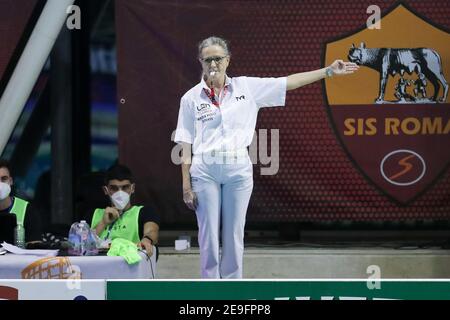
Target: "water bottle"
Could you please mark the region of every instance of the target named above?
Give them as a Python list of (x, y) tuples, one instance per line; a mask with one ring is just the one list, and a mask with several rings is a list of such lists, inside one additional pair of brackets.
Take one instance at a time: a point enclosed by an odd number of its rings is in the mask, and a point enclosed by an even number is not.
[(80, 223), (76, 222), (71, 225), (68, 238), (69, 246), (68, 251), (69, 255), (72, 255), (77, 256), (82, 255), (81, 244), (81, 239), (79, 229), (79, 224)]
[(15, 246), (16, 246), (20, 248), (25, 248), (25, 229), (23, 225), (21, 224), (17, 224), (15, 228)]
[(79, 233), (81, 240), (81, 255), (86, 255), (86, 245), (88, 241), (89, 233), (89, 226), (86, 222), (85, 220), (81, 220), (79, 226)]
[(69, 234), (68, 240), (70, 245), (68, 251), (70, 255), (75, 255), (79, 256), (86, 255), (97, 255), (98, 251), (95, 239), (88, 223), (84, 220), (72, 224)]
[(83, 252), (83, 255), (87, 255), (88, 256), (93, 255), (97, 255), (98, 253), (95, 236), (94, 235), (93, 230), (91, 230), (89, 224), (84, 220), (80, 221), (81, 227), (81, 240)]

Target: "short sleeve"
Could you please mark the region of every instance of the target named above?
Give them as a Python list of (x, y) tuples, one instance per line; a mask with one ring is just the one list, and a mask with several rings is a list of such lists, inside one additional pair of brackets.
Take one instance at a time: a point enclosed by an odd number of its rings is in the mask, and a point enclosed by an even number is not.
[(139, 218), (138, 222), (139, 226), (139, 237), (141, 240), (143, 236), (142, 231), (143, 233), (145, 223), (149, 222), (153, 222), (159, 226), (160, 224), (160, 216), (156, 213), (156, 209), (152, 206), (147, 205), (143, 207), (142, 207), (139, 214)]
[(37, 214), (39, 214), (38, 213), (35, 207), (30, 203), (29, 203), (27, 207), (26, 212), (24, 224), (25, 230), (25, 238), (26, 242), (37, 241), (41, 240), (42, 226), (41, 220)]
[(180, 106), (177, 125), (176, 131), (174, 139), (174, 142), (179, 143), (183, 142), (193, 144), (194, 140), (195, 132), (195, 121), (192, 109), (189, 106), (185, 97), (183, 96), (180, 101)]
[(285, 106), (286, 95), (287, 77), (273, 78), (267, 78), (247, 77), (247, 83), (249, 90), (253, 97), (258, 107), (258, 108), (265, 107)]

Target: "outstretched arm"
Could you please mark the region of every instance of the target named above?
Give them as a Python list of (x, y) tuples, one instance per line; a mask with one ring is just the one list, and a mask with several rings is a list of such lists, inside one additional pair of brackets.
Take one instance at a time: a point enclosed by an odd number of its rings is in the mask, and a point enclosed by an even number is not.
[(350, 74), (358, 70), (360, 68), (357, 64), (349, 62), (345, 62), (341, 60), (336, 60), (328, 67), (308, 72), (299, 73), (290, 75), (287, 78), (287, 91), (296, 89), (327, 77), (327, 69), (331, 69), (330, 75), (343, 75)]

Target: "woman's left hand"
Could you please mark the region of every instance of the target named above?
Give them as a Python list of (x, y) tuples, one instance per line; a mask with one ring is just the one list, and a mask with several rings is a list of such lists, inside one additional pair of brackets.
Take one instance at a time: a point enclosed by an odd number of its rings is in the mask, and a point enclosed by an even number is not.
[(353, 73), (359, 69), (359, 66), (355, 63), (349, 62), (345, 62), (342, 60), (335, 60), (330, 66), (330, 67), (333, 72), (333, 74), (340, 75), (352, 74)]

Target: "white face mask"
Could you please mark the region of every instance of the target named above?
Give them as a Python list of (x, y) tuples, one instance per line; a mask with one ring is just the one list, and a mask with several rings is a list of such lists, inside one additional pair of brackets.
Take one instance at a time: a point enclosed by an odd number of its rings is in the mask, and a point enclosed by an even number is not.
[(11, 188), (9, 184), (2, 182), (0, 182), (0, 201), (4, 200), (5, 199), (9, 196), (11, 192)]
[(127, 206), (130, 200), (130, 195), (127, 193), (121, 190), (112, 195), (111, 198), (112, 201), (114, 205), (117, 209), (122, 210)]

